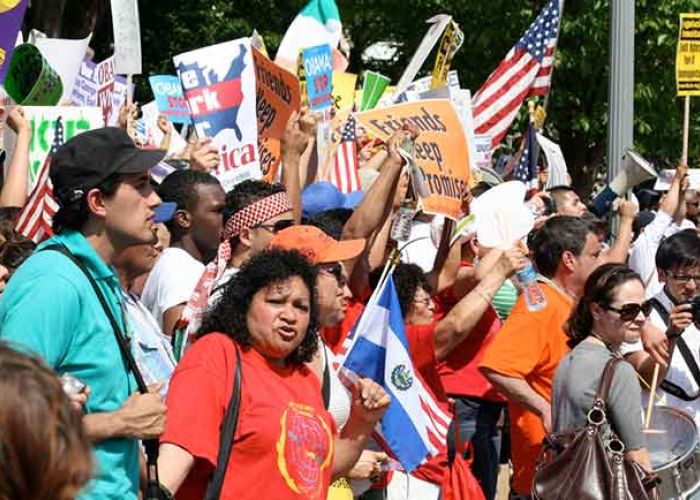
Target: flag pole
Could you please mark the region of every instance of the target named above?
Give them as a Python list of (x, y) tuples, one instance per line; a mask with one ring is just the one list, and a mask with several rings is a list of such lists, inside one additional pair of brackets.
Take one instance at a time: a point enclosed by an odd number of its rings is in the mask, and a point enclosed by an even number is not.
[[(563, 17), (565, 2), (565, 0), (559, 0), (559, 24), (557, 36), (555, 42), (554, 49), (553, 58), (555, 58), (557, 54), (557, 48), (559, 39), (560, 39), (563, 21)], [(543, 107), (546, 112), (548, 105), (552, 87), (551, 83), (555, 66), (553, 60), (550, 76), (550, 81), (549, 90), (546, 95), (544, 100)]]

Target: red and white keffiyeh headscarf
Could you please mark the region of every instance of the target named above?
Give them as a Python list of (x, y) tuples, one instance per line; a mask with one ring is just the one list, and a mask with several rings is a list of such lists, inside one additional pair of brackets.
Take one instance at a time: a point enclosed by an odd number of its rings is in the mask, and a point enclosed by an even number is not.
[[(238, 236), (243, 228), (253, 228), (278, 215), (292, 210), (292, 205), (286, 193), (282, 191), (257, 201), (237, 212), (226, 222), (220, 243), (217, 252), (217, 257), (207, 265), (192, 295), (187, 303), (177, 324), (177, 330), (186, 329), (188, 338), (200, 328), (203, 314), (206, 310), (209, 297), (213, 289), (224, 273), (232, 256), (232, 249), (230, 241), (233, 237)], [(183, 352), (186, 341), (183, 341)]]

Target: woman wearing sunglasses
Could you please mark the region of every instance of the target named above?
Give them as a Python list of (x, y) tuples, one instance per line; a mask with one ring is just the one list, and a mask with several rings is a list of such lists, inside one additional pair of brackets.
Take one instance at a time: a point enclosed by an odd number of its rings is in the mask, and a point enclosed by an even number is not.
[[(565, 330), (570, 339), (568, 343), (573, 350), (563, 358), (558, 368), (553, 382), (552, 405), (553, 432), (564, 432), (584, 427), (606, 364), (614, 356), (620, 356), (618, 352), (622, 342), (634, 342), (640, 338), (641, 331), (651, 311), (651, 304), (644, 299), (644, 288), (640, 277), (626, 266), (617, 264), (606, 264), (596, 269), (587, 280), (582, 298), (578, 302), (565, 326)], [(607, 436), (610, 432), (609, 422), (624, 444), (628, 457), (636, 461), (646, 469), (652, 470), (642, 430), (641, 389), (633, 368), (627, 361), (617, 364), (606, 404), (608, 419), (603, 434)]]

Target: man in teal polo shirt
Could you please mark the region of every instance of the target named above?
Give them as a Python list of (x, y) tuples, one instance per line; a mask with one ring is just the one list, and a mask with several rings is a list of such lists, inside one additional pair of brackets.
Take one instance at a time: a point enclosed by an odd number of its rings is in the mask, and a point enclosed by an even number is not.
[(58, 373), (69, 373), (86, 383), (90, 390), (83, 423), (94, 444), (96, 467), (93, 479), (80, 499), (136, 499), (139, 486), (139, 439), (156, 438), (163, 430), (165, 407), (154, 385), (146, 395), (138, 394), (135, 380), (122, 356), (113, 330), (91, 284), (77, 265), (58, 251), (41, 249), (48, 245), (62, 244), (83, 263), (98, 285), (121, 329), (128, 336), (128, 327), (125, 323), (119, 281), (111, 265), (115, 255), (128, 246), (155, 242), (155, 218), (160, 199), (150, 186), (148, 170), (161, 160), (163, 153), (138, 149), (123, 129), (103, 128), (82, 134), (67, 142), (53, 157), (50, 170), (54, 193), (60, 208), (53, 220), (55, 236), (43, 244), (16, 272), (0, 300), (0, 339), (8, 341), (20, 349), (38, 354)]

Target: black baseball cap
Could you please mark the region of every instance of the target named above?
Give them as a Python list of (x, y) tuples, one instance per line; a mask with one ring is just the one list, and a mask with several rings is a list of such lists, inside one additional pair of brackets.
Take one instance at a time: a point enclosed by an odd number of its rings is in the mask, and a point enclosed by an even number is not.
[(82, 198), (89, 190), (95, 188), (113, 174), (136, 174), (145, 172), (159, 163), (165, 155), (165, 151), (157, 150), (141, 149), (137, 147), (124, 129), (113, 127), (107, 127), (84, 132), (76, 136), (60, 147), (52, 157), (50, 168), (50, 177), (53, 184), (53, 191), (59, 205), (67, 205)]

